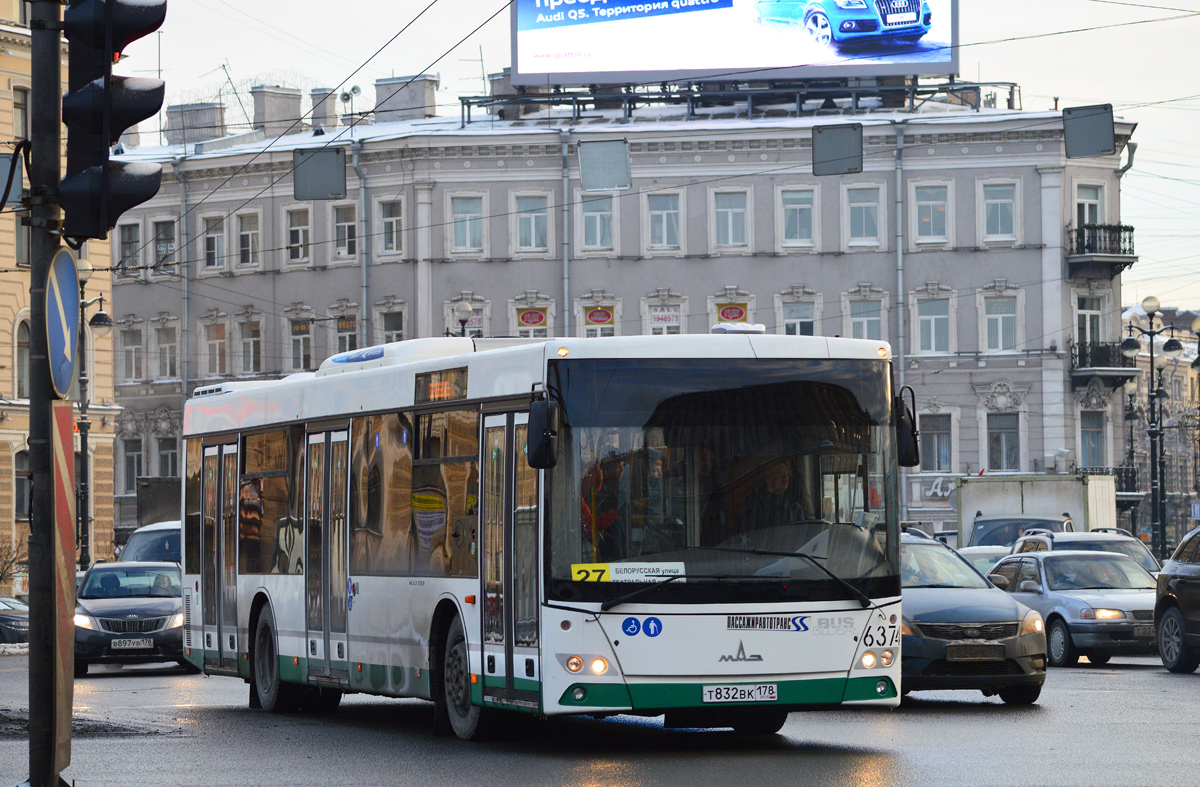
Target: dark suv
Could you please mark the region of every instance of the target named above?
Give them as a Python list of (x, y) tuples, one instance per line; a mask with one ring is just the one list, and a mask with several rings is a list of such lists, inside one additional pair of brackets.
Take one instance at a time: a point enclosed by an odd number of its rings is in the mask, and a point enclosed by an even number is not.
[(1172, 672), (1193, 672), (1200, 664), (1200, 527), (1189, 533), (1162, 568), (1157, 578), (1157, 591), (1154, 615), (1156, 639), (1159, 655), (1165, 667)]

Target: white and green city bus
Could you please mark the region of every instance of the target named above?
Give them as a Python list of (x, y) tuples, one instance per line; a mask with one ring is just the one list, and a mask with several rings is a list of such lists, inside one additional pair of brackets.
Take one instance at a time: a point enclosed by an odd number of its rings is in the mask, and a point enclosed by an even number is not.
[(250, 703), (268, 710), (333, 709), (346, 692), (430, 699), (436, 730), (476, 738), (503, 709), (542, 715), (665, 715), (667, 725), (774, 733), (794, 710), (835, 705), (897, 705), (899, 698), (898, 456), (913, 461), (916, 445), (909, 411), (894, 394), (887, 343), (835, 338), (733, 334), (545, 340), (442, 338), (399, 342), (333, 356), (317, 370), (274, 381), (230, 382), (197, 389), (185, 408), (186, 472), (183, 491), (185, 648), (188, 660), (209, 674), (239, 677), (250, 683)]

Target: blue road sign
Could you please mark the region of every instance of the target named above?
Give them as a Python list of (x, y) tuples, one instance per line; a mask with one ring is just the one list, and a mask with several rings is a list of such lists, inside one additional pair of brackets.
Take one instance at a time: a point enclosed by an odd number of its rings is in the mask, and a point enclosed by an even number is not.
[(61, 249), (52, 257), (46, 288), (45, 318), (47, 331), (48, 362), (53, 386), (58, 398), (63, 399), (68, 397), (75, 374), (77, 359), (80, 312), (80, 294), (76, 261), (68, 249)]

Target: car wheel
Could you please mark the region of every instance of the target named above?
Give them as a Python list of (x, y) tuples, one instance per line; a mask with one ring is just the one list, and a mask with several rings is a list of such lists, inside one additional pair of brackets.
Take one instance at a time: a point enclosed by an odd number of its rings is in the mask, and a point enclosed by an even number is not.
[(1102, 666), (1108, 663), (1111, 658), (1111, 654), (1107, 653), (1089, 653), (1088, 656), (1089, 662), (1093, 665), (1098, 666)]
[(1057, 619), (1050, 625), (1047, 637), (1048, 660), (1051, 665), (1057, 667), (1067, 667), (1076, 665), (1079, 655), (1073, 643), (1066, 623), (1062, 619)]
[(298, 707), (302, 687), (284, 682), (280, 678), (279, 661), (276, 630), (271, 606), (263, 606), (258, 619), (254, 641), (253, 671), (254, 687), (261, 708), (269, 712), (282, 712), (294, 710)]
[(817, 43), (823, 45), (827, 45), (831, 44), (833, 40), (831, 27), (827, 17), (823, 12), (817, 11), (809, 16), (805, 22), (805, 29), (813, 40)]
[(777, 734), (786, 722), (789, 714), (785, 711), (760, 711), (734, 721), (732, 725), (734, 732), (740, 735), (763, 736)]
[(1200, 654), (1188, 646), (1182, 613), (1177, 607), (1170, 607), (1161, 615), (1157, 630), (1157, 642), (1160, 658), (1163, 664), (1169, 671), (1177, 673), (1191, 673), (1200, 665)]
[(86, 676), (88, 673), (89, 666), (87, 662), (76, 659), (74, 662), (74, 678), (80, 678)]
[(1006, 704), (1021, 705), (1029, 705), (1035, 703), (1039, 697), (1042, 687), (1041, 685), (1029, 685), (1025, 686), (1013, 686), (1000, 689), (998, 693), (1000, 697)]
[(479, 740), (486, 736), (490, 714), (479, 706), (472, 704), (471, 697), (470, 668), (464, 629), (461, 620), (456, 616), (448, 628), (443, 649), (443, 666), (441, 676), (443, 689), (439, 696), (435, 694), (435, 701), (443, 704), (441, 711), (457, 737), (466, 740)]

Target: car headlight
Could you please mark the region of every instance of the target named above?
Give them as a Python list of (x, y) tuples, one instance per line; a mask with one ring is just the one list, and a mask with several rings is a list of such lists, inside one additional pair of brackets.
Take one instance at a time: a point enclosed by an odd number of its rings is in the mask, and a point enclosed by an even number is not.
[(1086, 619), (1111, 620), (1124, 619), (1126, 616), (1124, 612), (1119, 610), (1100, 608), (1086, 608), (1081, 613), (1081, 617)]
[(164, 628), (167, 629), (171, 629), (180, 627), (184, 625), (184, 616), (182, 612), (174, 614), (168, 619)]
[(74, 625), (77, 627), (92, 630), (100, 630), (100, 627), (95, 619), (86, 614), (80, 613), (76, 613), (73, 619)]
[(901, 627), (901, 635), (906, 636), (919, 637), (918, 629), (906, 619), (902, 618)]
[(867, 8), (865, 0), (835, 0), (835, 5), (839, 8), (844, 10), (849, 9), (863, 9)]
[(1045, 628), (1043, 619), (1039, 612), (1035, 610), (1030, 610), (1022, 620), (1019, 632), (1019, 636), (1043, 633)]

